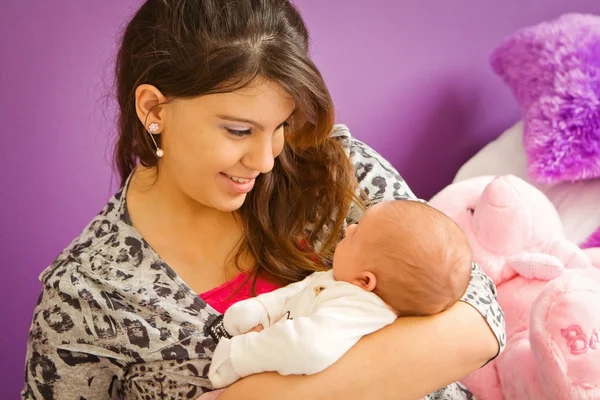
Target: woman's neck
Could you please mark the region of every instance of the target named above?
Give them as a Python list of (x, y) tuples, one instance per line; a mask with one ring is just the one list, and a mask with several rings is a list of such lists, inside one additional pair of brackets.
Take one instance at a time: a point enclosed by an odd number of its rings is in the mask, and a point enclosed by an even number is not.
[(181, 190), (172, 180), (168, 180), (163, 174), (157, 174), (156, 168), (149, 168), (138, 166), (133, 175), (128, 190), (127, 197), (128, 201), (140, 202), (147, 211), (152, 211), (152, 218), (166, 225), (174, 225), (181, 229), (190, 228), (195, 231), (199, 223), (204, 226), (208, 223), (212, 225), (222, 225), (225, 221), (231, 222), (235, 214), (223, 212), (199, 203)]
[(237, 215), (224, 212), (199, 204), (180, 190), (175, 184), (164, 179), (153, 169), (139, 166), (133, 174), (126, 196), (128, 209), (133, 225), (156, 252), (197, 292), (203, 291), (219, 285), (236, 275), (238, 271), (232, 258), (235, 254), (244, 232)]

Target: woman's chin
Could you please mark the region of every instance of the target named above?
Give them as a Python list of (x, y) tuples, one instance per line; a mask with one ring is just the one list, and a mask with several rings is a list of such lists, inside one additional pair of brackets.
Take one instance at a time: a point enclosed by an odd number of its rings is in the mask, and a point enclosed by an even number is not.
[(214, 207), (216, 209), (223, 212), (233, 212), (239, 210), (243, 204), (246, 198), (245, 194), (234, 196), (226, 196), (230, 198), (223, 198), (218, 200), (220, 201), (215, 202)]

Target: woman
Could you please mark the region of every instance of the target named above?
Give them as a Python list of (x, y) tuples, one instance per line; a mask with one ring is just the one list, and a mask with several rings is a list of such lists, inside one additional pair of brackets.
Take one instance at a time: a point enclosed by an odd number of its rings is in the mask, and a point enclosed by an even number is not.
[[(345, 126), (333, 126), (333, 104), (321, 76), (308, 57), (308, 35), (300, 15), (287, 0), (148, 0), (143, 4), (125, 30), (116, 65), (118, 97), (120, 112), (116, 162), (123, 182), (122, 188), (104, 209), (41, 276), (44, 287), (33, 317), (28, 348), (25, 386), (22, 397), (27, 399), (194, 398), (212, 389), (206, 377), (215, 342), (224, 334), (219, 323), (220, 315), (233, 301), (301, 279), (315, 270), (326, 269), (333, 250), (347, 223), (359, 220), (362, 206), (413, 195), (397, 172), (371, 148), (352, 138)], [(220, 399), (312, 399), (417, 398), (439, 389), (430, 399), (466, 398), (469, 392), (453, 383), (497, 355), (504, 345), (504, 322), (491, 281), (474, 265), (472, 281), (463, 301), (441, 315), (424, 318), (403, 318), (387, 328), (366, 337), (333, 366), (318, 375), (285, 377), (273, 373), (248, 377), (226, 390)]]

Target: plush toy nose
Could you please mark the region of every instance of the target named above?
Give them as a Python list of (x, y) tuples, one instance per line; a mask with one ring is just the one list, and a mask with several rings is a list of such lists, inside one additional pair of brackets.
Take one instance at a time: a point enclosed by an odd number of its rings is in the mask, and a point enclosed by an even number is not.
[(530, 234), (530, 215), (519, 200), (519, 194), (512, 184), (510, 176), (503, 176), (495, 179), (485, 188), (480, 199), (475, 208), (473, 219), (474, 232), (480, 244), (489, 251), (496, 254), (511, 255), (523, 249)]
[(517, 193), (507, 177), (503, 176), (494, 179), (485, 189), (481, 199), (490, 206), (501, 208), (505, 208), (514, 207), (517, 203)]

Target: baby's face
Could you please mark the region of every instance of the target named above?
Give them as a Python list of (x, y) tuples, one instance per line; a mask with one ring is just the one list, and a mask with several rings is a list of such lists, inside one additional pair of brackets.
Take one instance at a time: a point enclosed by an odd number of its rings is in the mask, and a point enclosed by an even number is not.
[(360, 242), (354, 235), (359, 230), (357, 224), (347, 226), (344, 239), (339, 243), (334, 254), (333, 261), (333, 266), (334, 276), (336, 280), (350, 282), (353, 280), (357, 267), (358, 262), (356, 260), (359, 253), (358, 249)]
[(366, 267), (362, 261), (368, 256), (369, 249), (368, 240), (372, 235), (373, 231), (377, 226), (377, 215), (380, 210), (375, 206), (367, 211), (361, 220), (359, 224), (349, 225), (346, 230), (344, 239), (338, 245), (335, 252), (333, 260), (333, 269), (335, 279), (341, 281), (352, 282)]

